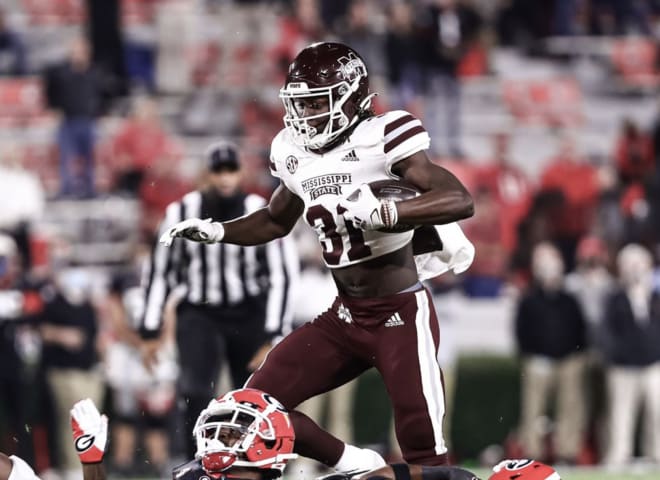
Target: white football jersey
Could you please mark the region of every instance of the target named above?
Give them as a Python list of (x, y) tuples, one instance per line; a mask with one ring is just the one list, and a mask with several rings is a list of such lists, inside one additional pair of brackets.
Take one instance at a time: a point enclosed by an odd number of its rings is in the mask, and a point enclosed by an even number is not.
[(274, 139), (271, 146), (270, 165), (271, 173), (280, 179), (285, 186), (303, 200), (305, 205), (304, 216), (306, 221), (316, 232), (323, 251), (324, 261), (329, 268), (337, 268), (363, 262), (399, 249), (413, 239), (413, 231), (398, 233), (386, 233), (375, 231), (363, 231), (354, 227), (351, 222), (346, 222), (337, 209), (339, 199), (355, 191), (361, 184), (391, 178), (398, 178), (391, 170), (395, 163), (429, 147), (431, 139), (419, 120), (406, 111), (392, 111), (360, 121), (347, 140), (330, 151), (322, 154), (311, 152), (295, 145), (284, 128)]

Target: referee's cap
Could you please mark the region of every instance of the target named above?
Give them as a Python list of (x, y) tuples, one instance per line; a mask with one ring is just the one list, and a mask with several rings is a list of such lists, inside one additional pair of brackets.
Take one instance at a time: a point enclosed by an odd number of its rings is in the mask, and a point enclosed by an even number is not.
[(232, 142), (224, 140), (221, 140), (210, 145), (207, 149), (205, 155), (208, 169), (213, 172), (228, 171), (237, 171), (240, 167), (239, 153), (237, 145)]

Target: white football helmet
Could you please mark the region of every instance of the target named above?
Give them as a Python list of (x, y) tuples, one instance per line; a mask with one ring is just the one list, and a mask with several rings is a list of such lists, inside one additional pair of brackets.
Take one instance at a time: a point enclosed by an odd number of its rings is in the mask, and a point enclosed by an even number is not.
[(287, 412), (281, 404), (271, 396), (259, 390), (246, 388), (229, 392), (213, 401), (200, 414), (192, 431), (198, 445), (195, 458), (201, 460), (203, 468), (210, 473), (220, 473), (232, 467), (244, 467), (268, 470), (275, 476), (281, 475), (288, 461), (297, 457), (293, 452), (295, 434)]

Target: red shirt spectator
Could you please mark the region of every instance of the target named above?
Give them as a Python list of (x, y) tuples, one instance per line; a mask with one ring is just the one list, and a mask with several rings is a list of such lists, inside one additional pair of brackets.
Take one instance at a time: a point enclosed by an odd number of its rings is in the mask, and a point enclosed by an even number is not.
[(143, 98), (136, 101), (134, 113), (131, 118), (127, 120), (113, 141), (113, 167), (115, 178), (115, 185), (121, 189), (126, 182), (127, 177), (134, 176), (134, 181), (127, 189), (133, 191), (138, 191), (147, 171), (158, 163), (165, 163), (171, 165), (177, 165), (182, 157), (182, 149), (180, 145), (161, 125), (156, 104), (152, 99)]
[(529, 210), (533, 193), (533, 186), (525, 174), (518, 168), (509, 162), (509, 136), (505, 134), (497, 134), (494, 138), (494, 161), (478, 169), (476, 182), (479, 188), (485, 188), (498, 206), (498, 227), (502, 245), (509, 254), (515, 247), (517, 243), (517, 227)]
[(155, 168), (148, 171), (140, 187), (139, 196), (141, 203), (142, 212), (141, 229), (145, 239), (151, 240), (151, 236), (156, 235), (158, 231), (158, 227), (161, 220), (164, 216), (166, 207), (171, 203), (179, 199), (194, 188), (190, 181), (181, 177), (175, 169), (164, 169)]
[(620, 178), (626, 183), (638, 181), (642, 180), (647, 174), (653, 171), (654, 165), (654, 153), (653, 144), (650, 136), (640, 131), (636, 123), (629, 118), (623, 121), (621, 136), (618, 138), (614, 155)]
[(553, 215), (553, 220), (555, 231), (559, 237), (568, 237), (576, 239), (586, 233), (592, 221), (599, 191), (596, 169), (591, 165), (581, 160), (576, 154), (571, 140), (564, 139), (557, 156), (551, 159), (541, 176), (541, 191), (548, 191), (553, 190), (561, 192), (564, 201), (561, 207), (557, 208)]

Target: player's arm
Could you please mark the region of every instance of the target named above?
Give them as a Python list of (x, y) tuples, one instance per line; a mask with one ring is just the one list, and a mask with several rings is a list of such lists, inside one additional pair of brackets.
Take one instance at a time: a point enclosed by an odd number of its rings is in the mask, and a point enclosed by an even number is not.
[(365, 230), (374, 230), (384, 227), (392, 227), (397, 224), (420, 225), (446, 225), (471, 216), (475, 212), (472, 198), (460, 181), (447, 170), (432, 163), (424, 151), (419, 151), (395, 163), (392, 167), (392, 173), (415, 185), (422, 193), (416, 197), (404, 200), (378, 199), (371, 190), (368, 184), (362, 184), (357, 191), (340, 200), (338, 205), (345, 219), (351, 221), (358, 228)]
[(106, 473), (104, 465), (101, 463), (96, 464), (83, 464), (83, 480), (106, 480)]
[(304, 202), (281, 183), (272, 194), (268, 205), (248, 215), (227, 222), (223, 222), (224, 232), (223, 242), (244, 245), (253, 245), (262, 244), (287, 235), (293, 228), (304, 209)]
[(398, 223), (414, 225), (439, 225), (446, 224), (470, 217), (474, 214), (474, 204), (471, 196), (461, 182), (449, 171), (431, 162), (425, 151), (420, 151), (394, 164), (392, 168), (392, 172), (418, 187), (423, 193), (417, 197), (396, 202)]
[(210, 222), (209, 220), (193, 219), (184, 220), (170, 229), (161, 236), (160, 242), (168, 246), (176, 236), (204, 243), (211, 243), (222, 242), (240, 245), (256, 245), (266, 243), (289, 233), (304, 210), (304, 204), (302, 200), (281, 184), (273, 193), (267, 206), (242, 217), (226, 222)]

